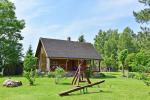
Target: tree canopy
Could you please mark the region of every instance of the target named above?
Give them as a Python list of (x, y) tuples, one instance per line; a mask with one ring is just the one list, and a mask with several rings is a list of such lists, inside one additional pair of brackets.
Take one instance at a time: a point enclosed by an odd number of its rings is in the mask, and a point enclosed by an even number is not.
[(0, 3), (0, 67), (4, 68), (5, 66), (6, 65), (14, 63), (18, 63), (21, 59), (22, 55), (22, 44), (20, 42), (23, 38), (20, 33), (23, 28), (24, 30), (25, 24), (24, 20), (18, 20), (15, 14), (15, 7), (13, 3), (8, 0), (1, 0)]
[(82, 43), (83, 42), (85, 42), (84, 35), (81, 35), (78, 39), (78, 41)]

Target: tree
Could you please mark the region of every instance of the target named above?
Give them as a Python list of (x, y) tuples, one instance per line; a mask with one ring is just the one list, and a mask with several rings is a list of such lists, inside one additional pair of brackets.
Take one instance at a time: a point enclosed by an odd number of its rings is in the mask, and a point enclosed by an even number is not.
[(94, 41), (94, 46), (97, 50), (99, 53), (99, 55), (100, 53), (103, 58), (104, 56), (104, 45), (107, 40), (108, 40), (108, 36), (107, 32), (100, 30), (99, 29), (98, 35), (95, 36)]
[(6, 65), (19, 63), (21, 60), (22, 54), (21, 50), (22, 52), (22, 44), (20, 42), (23, 38), (20, 33), (23, 28), (25, 27), (25, 23), (24, 20), (18, 20), (16, 16), (15, 15), (15, 7), (13, 3), (8, 0), (1, 0), (0, 3), (0, 68), (3, 69), (4, 69)]
[(133, 11), (133, 15), (135, 16), (137, 22), (140, 23), (146, 23), (150, 21), (150, 0), (139, 0), (139, 2), (144, 4), (146, 7), (146, 8), (138, 12)]
[(106, 65), (107, 68), (111, 68), (110, 67), (114, 69), (115, 70), (117, 70), (118, 66), (118, 59), (117, 55), (118, 47), (118, 41), (119, 37), (118, 30), (114, 30), (108, 29), (110, 30), (104, 31), (100, 30), (96, 36), (94, 40), (94, 46), (97, 50), (101, 56), (104, 60), (102, 63)]
[(32, 46), (30, 44), (29, 47), (26, 53), (26, 54), (33, 55), (35, 55), (33, 53)]
[(118, 45), (117, 47), (118, 43), (118, 39), (119, 37), (118, 30), (109, 30), (108, 29), (107, 34), (110, 34), (108, 35), (108, 39), (109, 40), (105, 41), (104, 48), (104, 54), (105, 58), (104, 56), (105, 59), (104, 60), (107, 66), (109, 65), (107, 64), (110, 64), (109, 67), (113, 68), (115, 71), (118, 67), (118, 62), (116, 61), (118, 61), (117, 57)]
[(29, 46), (29, 48), (24, 59), (24, 64), (23, 62), (24, 68), (24, 75), (28, 80), (30, 85), (34, 85), (35, 78), (35, 74), (36, 72), (35, 71), (36, 67), (37, 59), (38, 58), (34, 57), (31, 46)]
[(135, 60), (132, 65), (133, 65), (134, 70), (141, 73), (150, 73), (150, 52), (145, 50), (142, 50), (136, 54), (135, 59)]
[(136, 48), (133, 41), (134, 39), (133, 35), (134, 37), (134, 32), (128, 27), (126, 27), (123, 32), (123, 33), (120, 34), (118, 47), (119, 51), (121, 51), (125, 49), (127, 49), (129, 53), (131, 53), (136, 52)]
[(126, 49), (125, 49), (121, 51), (118, 57), (119, 57), (119, 61), (121, 62), (122, 70), (122, 75), (124, 78), (125, 74), (124, 70), (125, 66), (125, 62), (128, 54), (128, 50)]
[(104, 47), (104, 54), (106, 59), (109, 58), (107, 61), (110, 59), (110, 61), (109, 61), (111, 65), (111, 68), (116, 69), (117, 69), (118, 66), (117, 59), (118, 61), (117, 57), (118, 45), (118, 41), (119, 37), (118, 30), (108, 30), (107, 32), (108, 36), (108, 40), (105, 42)]
[(84, 35), (81, 35), (78, 39), (79, 42), (84, 43), (85, 42)]
[[(150, 26), (149, 24), (150, 20), (150, 0), (139, 0), (139, 2), (145, 5), (145, 8), (139, 11), (136, 12), (134, 11), (133, 10), (133, 14), (137, 22), (142, 24), (141, 28), (142, 30), (143, 31), (139, 32), (138, 37), (138, 45), (140, 49), (144, 49), (149, 50), (150, 48), (150, 44), (149, 46), (150, 42), (150, 27), (147, 27)], [(145, 24), (146, 26), (144, 26)]]
[(129, 55), (128, 53), (126, 60), (125, 59), (125, 64), (127, 67), (128, 71), (135, 71), (135, 68), (133, 67), (135, 62), (136, 53), (130, 53)]

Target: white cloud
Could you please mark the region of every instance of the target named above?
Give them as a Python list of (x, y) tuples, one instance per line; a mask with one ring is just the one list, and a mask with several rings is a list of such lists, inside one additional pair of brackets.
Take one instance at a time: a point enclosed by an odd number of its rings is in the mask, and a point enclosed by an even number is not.
[[(23, 41), (24, 47), (26, 51), (28, 45), (31, 44), (33, 44), (34, 48), (36, 48), (37, 42), (39, 37), (44, 37), (61, 38), (65, 38), (68, 36), (72, 36), (73, 40), (75, 40), (77, 36), (83, 33), (87, 30), (97, 27), (105, 27), (109, 26), (113, 27), (116, 23), (118, 19), (125, 17), (132, 16), (132, 11), (140, 8), (142, 6), (137, 6), (137, 0), (95, 0), (96, 2), (95, 6), (90, 7), (89, 9), (90, 9), (88, 13), (89, 16), (87, 16), (81, 19), (75, 19), (64, 24), (65, 23), (56, 23), (52, 24), (49, 22), (51, 24), (44, 25), (38, 24), (40, 25), (35, 25), (34, 19), (44, 14), (49, 14), (58, 13), (52, 10), (57, 7), (55, 7), (56, 6), (50, 4), (47, 6), (43, 4), (44, 0), (13, 0), (16, 6), (16, 11), (17, 17), (22, 18), (20, 19), (25, 19), (26, 23), (26, 28), (22, 31), (22, 35), (25, 37)], [(42, 18), (38, 20), (48, 20), (46, 19), (42, 19)], [(61, 8), (58, 7), (60, 10)], [(79, 1), (76, 2), (80, 2), (80, 0)], [(97, 31), (99, 30), (98, 28)]]

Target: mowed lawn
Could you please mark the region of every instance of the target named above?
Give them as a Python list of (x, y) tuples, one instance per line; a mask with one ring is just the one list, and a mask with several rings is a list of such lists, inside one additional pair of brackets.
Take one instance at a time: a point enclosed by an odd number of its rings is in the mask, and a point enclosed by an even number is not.
[(141, 81), (134, 79), (121, 78), (119, 74), (118, 76), (118, 73), (106, 73), (108, 75), (106, 78), (100, 79), (91, 79), (92, 82), (96, 82), (101, 80), (105, 80), (105, 82), (100, 85), (100, 88), (97, 87), (99, 86), (93, 86), (95, 87), (88, 88), (88, 93), (86, 94), (81, 94), (80, 91), (75, 92), (68, 96), (60, 97), (58, 94), (58, 93), (68, 89), (74, 88), (73, 87), (71, 84), (71, 82), (72, 78), (69, 78), (63, 79), (59, 85), (54, 84), (54, 79), (45, 77), (43, 78), (37, 78), (36, 81), (36, 86), (28, 86), (28, 84), (27, 80), (23, 77), (12, 77), (12, 79), (19, 80), (23, 82), (23, 86), (15, 88), (7, 88), (2, 86), (3, 81), (9, 77), (0, 78), (0, 100), (150, 100), (150, 96), (149, 91), (150, 93), (150, 87), (147, 86)]

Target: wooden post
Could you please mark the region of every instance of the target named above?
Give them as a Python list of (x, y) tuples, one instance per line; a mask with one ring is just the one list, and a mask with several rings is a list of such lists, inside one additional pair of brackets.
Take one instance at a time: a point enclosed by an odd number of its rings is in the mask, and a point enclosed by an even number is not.
[(66, 70), (67, 72), (68, 63), (68, 59), (66, 59)]
[(47, 64), (46, 62), (46, 71), (49, 72), (50, 66), (50, 61), (48, 57), (46, 59)]
[(39, 69), (40, 73), (42, 70), (41, 66), (42, 68), (42, 54), (40, 53), (39, 65)]
[(49, 71), (51, 71), (51, 59), (49, 57)]
[(92, 60), (92, 71), (94, 68), (94, 60)]
[(101, 61), (99, 59), (99, 73), (101, 70), (100, 66), (101, 67), (100, 65)]
[(90, 61), (90, 71), (92, 71), (92, 67), (91, 60)]
[(41, 63), (41, 59), (39, 59), (38, 62), (38, 70), (41, 71), (41, 67), (40, 69)]
[(78, 67), (79, 65), (79, 58), (78, 60)]

